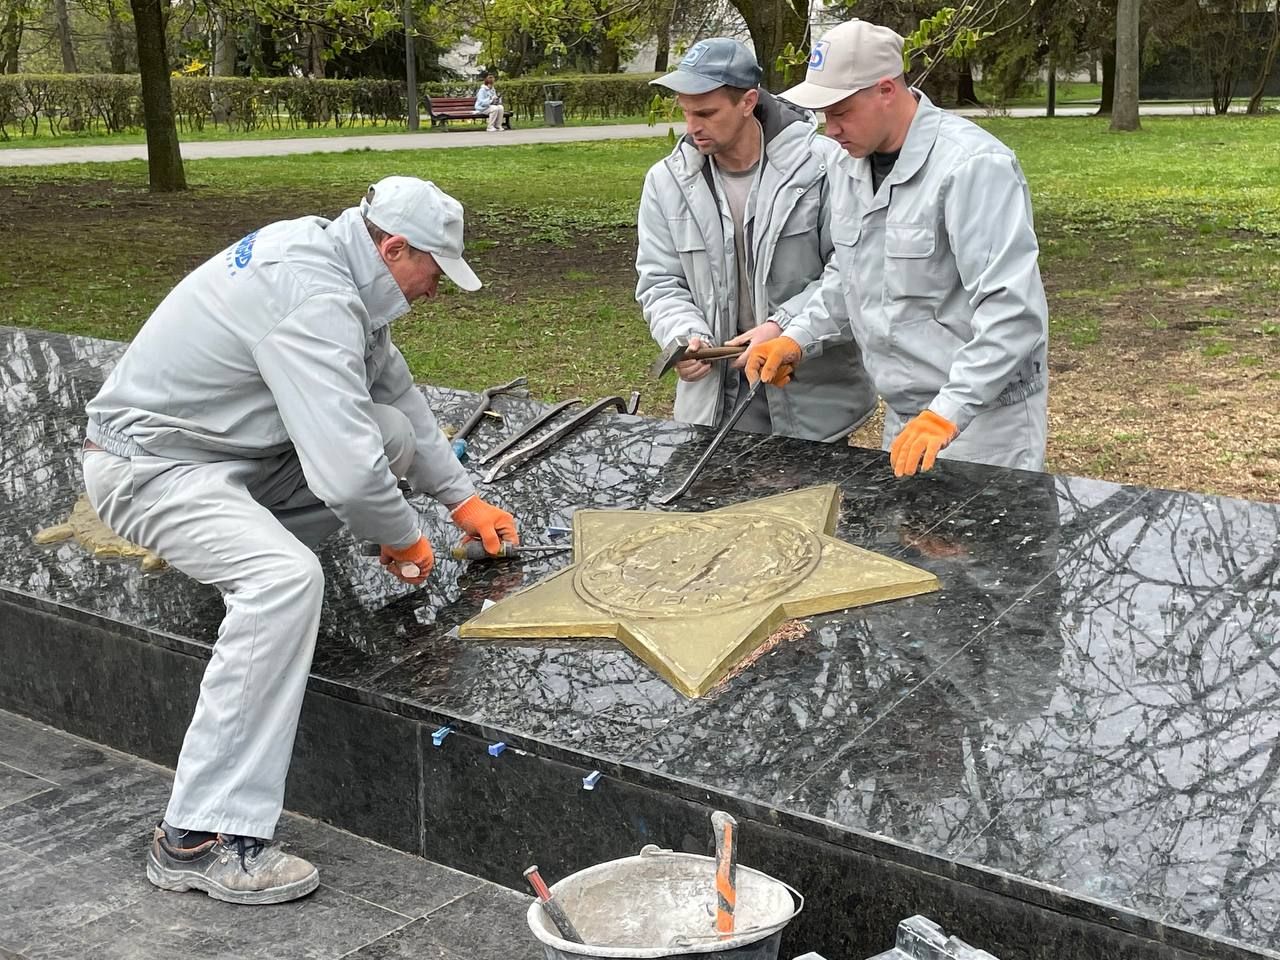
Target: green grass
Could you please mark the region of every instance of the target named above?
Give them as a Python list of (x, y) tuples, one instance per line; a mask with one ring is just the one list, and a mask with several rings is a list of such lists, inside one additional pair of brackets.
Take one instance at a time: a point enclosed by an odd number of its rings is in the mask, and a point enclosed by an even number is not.
[[(670, 404), (671, 384), (651, 387), (644, 372), (655, 350), (633, 299), (632, 251), (635, 211), (645, 170), (670, 149), (664, 136), (649, 139), (422, 151), (376, 151), (193, 161), (186, 165), (192, 191), (176, 197), (148, 195), (143, 162), (0, 169), (0, 228), (19, 209), (25, 246), (41, 256), (0, 259), (0, 322), (127, 339), (173, 283), (202, 259), (267, 220), (309, 212), (335, 213), (358, 198), (364, 185), (392, 172), (429, 177), (463, 201), (468, 211), (469, 250), (488, 285), (477, 295), (450, 294), (414, 310), (397, 332), (418, 378), (473, 389), (527, 372), (543, 397), (646, 389), (646, 410)], [(1280, 117), (1149, 118), (1139, 134), (1111, 135), (1104, 119), (987, 119), (981, 123), (1016, 150), (1031, 187), (1051, 300), (1052, 341), (1078, 349), (1103, 349), (1117, 301), (1139, 304), (1138, 319), (1153, 346), (1175, 333), (1187, 315), (1209, 321), (1216, 329), (1194, 345), (1209, 357), (1236, 351), (1272, 366), (1280, 335), (1273, 308), (1280, 277)], [(1175, 298), (1217, 284), (1230, 294), (1195, 301), (1182, 313), (1149, 302), (1154, 290)], [(1236, 339), (1246, 327), (1248, 349)]]

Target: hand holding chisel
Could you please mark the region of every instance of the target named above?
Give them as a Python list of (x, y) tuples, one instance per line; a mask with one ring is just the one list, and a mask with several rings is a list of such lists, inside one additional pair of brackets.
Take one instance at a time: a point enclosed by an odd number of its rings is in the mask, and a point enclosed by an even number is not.
[(515, 544), (504, 541), (498, 554), (489, 554), (479, 541), (470, 541), (452, 548), (451, 554), (455, 559), (474, 561), (494, 559), (510, 559), (531, 556), (549, 555), (566, 551), (572, 548), (568, 545), (554, 545), (544, 546)]

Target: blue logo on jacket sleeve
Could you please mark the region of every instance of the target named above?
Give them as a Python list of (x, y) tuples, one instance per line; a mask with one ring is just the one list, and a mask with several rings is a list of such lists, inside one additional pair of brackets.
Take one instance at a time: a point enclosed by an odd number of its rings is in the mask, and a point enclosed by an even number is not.
[(258, 231), (254, 231), (244, 237), (235, 245), (227, 249), (226, 256), (227, 267), (229, 276), (235, 276), (236, 272), (247, 267), (252, 258), (255, 239)]

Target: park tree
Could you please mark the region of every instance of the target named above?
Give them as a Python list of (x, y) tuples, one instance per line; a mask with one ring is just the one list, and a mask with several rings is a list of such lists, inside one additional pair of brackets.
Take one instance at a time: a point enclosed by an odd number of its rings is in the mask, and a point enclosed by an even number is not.
[(53, 9), (63, 72), (73, 74), (79, 72), (76, 59), (67, 0), (53, 0)]
[(130, 0), (135, 26), (148, 155), (149, 186), (153, 192), (171, 192), (187, 189), (172, 101), (166, 31), (166, 9), (160, 0)]
[(1262, 102), (1267, 82), (1275, 67), (1280, 49), (1280, 0), (1270, 0), (1271, 13), (1269, 37), (1246, 112), (1253, 115), (1262, 113)]
[(13, 74), (18, 72), (22, 41), (25, 28), (33, 13), (29, 0), (0, 0), (0, 73)]
[(1111, 124), (1111, 131), (1137, 131), (1140, 127), (1138, 107), (1140, 57), (1139, 16), (1140, 0), (1118, 0), (1116, 24), (1116, 70), (1115, 93)]
[(807, 0), (731, 0), (732, 5), (742, 17), (749, 31), (758, 61), (763, 69), (763, 86), (777, 90), (785, 81), (779, 62), (788, 48), (793, 50), (808, 47), (809, 7)]

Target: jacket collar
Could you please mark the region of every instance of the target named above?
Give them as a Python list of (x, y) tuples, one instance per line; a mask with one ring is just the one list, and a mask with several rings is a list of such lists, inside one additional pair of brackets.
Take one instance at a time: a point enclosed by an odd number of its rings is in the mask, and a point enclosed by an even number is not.
[[(763, 139), (762, 161), (788, 173), (808, 156), (809, 145), (816, 130), (804, 112), (760, 89), (759, 101), (753, 113), (760, 125)], [(678, 180), (685, 182), (699, 175), (707, 164), (707, 158), (698, 151), (687, 134), (680, 138), (666, 162)]]
[[(943, 111), (933, 104), (923, 92), (915, 88), (910, 89), (919, 102), (895, 166), (881, 185), (882, 189), (868, 204), (865, 212), (869, 213), (887, 206), (890, 198), (890, 191), (883, 189), (886, 185), (890, 187), (908, 181), (923, 167), (936, 141)], [(850, 157), (846, 168), (851, 176), (862, 183), (866, 196), (871, 197), (872, 176), (869, 157), (855, 159)]]
[(346, 210), (327, 225), (326, 229), (334, 244), (335, 251), (348, 265), (359, 296), (369, 316), (369, 331), (373, 332), (407, 313), (411, 307), (371, 240), (358, 206)]

